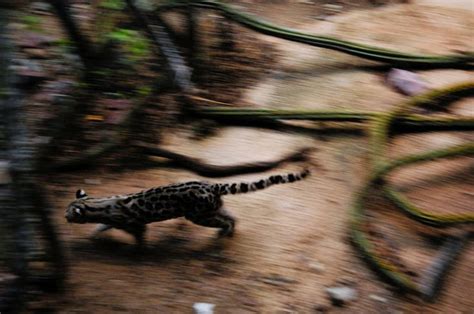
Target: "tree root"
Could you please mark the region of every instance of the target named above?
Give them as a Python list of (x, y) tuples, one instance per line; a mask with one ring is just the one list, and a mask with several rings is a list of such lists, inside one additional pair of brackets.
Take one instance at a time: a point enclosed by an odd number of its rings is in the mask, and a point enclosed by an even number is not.
[[(203, 108), (196, 113), (198, 117), (210, 119), (220, 122), (231, 123), (233, 122), (242, 123), (246, 121), (257, 124), (261, 122), (268, 122), (284, 120), (307, 120), (319, 122), (364, 123), (369, 121), (382, 115), (381, 113), (369, 112), (329, 111), (307, 110), (283, 110), (261, 109), (223, 108), (217, 107), (213, 108)], [(419, 131), (423, 131), (427, 128), (440, 128), (447, 127), (451, 129), (474, 129), (474, 118), (464, 117), (454, 117), (449, 115), (433, 117), (427, 117), (423, 115), (415, 114), (406, 114), (395, 117), (393, 123), (401, 128), (406, 127), (416, 127)]]
[(140, 144), (139, 147), (142, 153), (151, 157), (159, 157), (169, 159), (172, 166), (177, 166), (194, 172), (205, 177), (222, 177), (245, 174), (255, 173), (270, 170), (279, 166), (284, 163), (293, 162), (303, 162), (307, 160), (312, 148), (304, 148), (289, 154), (279, 159), (272, 161), (251, 162), (237, 165), (227, 166), (210, 165), (205, 163), (198, 159), (172, 152), (161, 148), (153, 147), (144, 144)]

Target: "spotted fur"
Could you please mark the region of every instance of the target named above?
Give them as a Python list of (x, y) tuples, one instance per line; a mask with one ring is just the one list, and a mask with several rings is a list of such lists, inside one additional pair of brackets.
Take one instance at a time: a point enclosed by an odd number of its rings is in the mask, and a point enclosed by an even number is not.
[(66, 211), (65, 217), (69, 223), (99, 223), (96, 233), (112, 228), (122, 229), (134, 235), (138, 243), (142, 244), (146, 224), (180, 217), (184, 217), (199, 225), (216, 228), (220, 228), (220, 235), (233, 235), (235, 220), (223, 207), (222, 195), (244, 193), (260, 190), (276, 184), (291, 183), (302, 179), (309, 175), (309, 171), (305, 170), (299, 173), (292, 173), (285, 175), (276, 175), (253, 182), (231, 183), (210, 183), (194, 181), (158, 187), (132, 194), (100, 198), (91, 198), (82, 190), (76, 191), (76, 200), (69, 205)]

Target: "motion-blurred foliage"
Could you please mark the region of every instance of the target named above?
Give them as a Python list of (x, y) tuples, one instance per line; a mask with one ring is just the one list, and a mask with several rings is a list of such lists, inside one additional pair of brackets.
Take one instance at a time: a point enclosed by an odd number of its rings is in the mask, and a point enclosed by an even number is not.
[(100, 2), (99, 7), (108, 9), (113, 10), (122, 10), (124, 9), (126, 5), (123, 0), (105, 0)]
[(109, 33), (107, 37), (110, 39), (113, 39), (120, 43), (125, 49), (125, 51), (131, 54), (130, 58), (134, 61), (138, 61), (149, 53), (149, 46), (147, 40), (137, 31), (129, 29), (119, 28)]

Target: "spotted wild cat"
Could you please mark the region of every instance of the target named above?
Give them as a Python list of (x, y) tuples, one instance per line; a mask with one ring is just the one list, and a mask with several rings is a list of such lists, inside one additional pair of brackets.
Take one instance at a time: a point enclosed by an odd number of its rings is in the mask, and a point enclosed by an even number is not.
[(222, 195), (252, 192), (263, 189), (275, 184), (287, 183), (301, 180), (309, 174), (309, 170), (305, 170), (299, 173), (292, 173), (285, 175), (276, 175), (250, 183), (210, 183), (194, 181), (158, 187), (132, 194), (111, 196), (113, 197), (94, 198), (90, 197), (82, 190), (76, 191), (76, 200), (71, 203), (66, 210), (65, 217), (69, 223), (99, 223), (95, 234), (113, 228), (121, 229), (133, 235), (138, 244), (142, 244), (146, 228), (145, 224), (184, 216), (187, 219), (199, 225), (215, 228), (220, 228), (220, 235), (233, 235), (235, 220), (223, 207)]

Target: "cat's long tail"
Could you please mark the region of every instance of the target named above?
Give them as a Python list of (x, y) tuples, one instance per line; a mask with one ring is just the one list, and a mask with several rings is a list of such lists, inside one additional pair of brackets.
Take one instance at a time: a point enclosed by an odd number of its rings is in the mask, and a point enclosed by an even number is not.
[(218, 192), (220, 196), (221, 195), (245, 193), (261, 190), (276, 184), (290, 183), (301, 180), (308, 176), (311, 172), (307, 169), (305, 169), (298, 173), (291, 173), (284, 175), (274, 175), (267, 178), (252, 182), (230, 183), (218, 183), (214, 185), (214, 191)]

